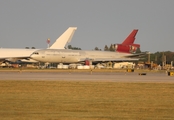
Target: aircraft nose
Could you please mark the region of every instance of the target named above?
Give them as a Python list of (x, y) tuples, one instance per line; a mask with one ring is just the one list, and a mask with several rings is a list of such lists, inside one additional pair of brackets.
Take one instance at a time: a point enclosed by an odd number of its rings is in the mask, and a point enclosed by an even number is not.
[(37, 60), (38, 56), (39, 55), (33, 54), (31, 54), (30, 57), (32, 59)]
[(35, 56), (36, 55), (32, 54), (31, 53), (30, 58), (34, 59), (32, 58), (35, 58)]

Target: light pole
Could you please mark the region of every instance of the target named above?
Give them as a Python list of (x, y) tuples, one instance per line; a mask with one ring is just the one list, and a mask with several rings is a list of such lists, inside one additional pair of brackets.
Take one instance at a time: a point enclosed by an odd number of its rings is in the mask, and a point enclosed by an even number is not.
[(49, 38), (47, 39), (48, 49), (50, 46), (49, 47), (50, 42), (50, 39)]

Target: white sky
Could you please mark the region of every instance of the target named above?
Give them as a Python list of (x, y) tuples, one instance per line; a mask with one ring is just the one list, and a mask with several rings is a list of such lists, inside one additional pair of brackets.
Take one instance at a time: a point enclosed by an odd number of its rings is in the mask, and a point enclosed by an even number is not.
[(91, 50), (97, 47), (103, 49), (105, 45), (111, 46), (109, 44), (121, 43), (130, 33), (134, 29), (139, 29), (136, 39), (135, 43), (141, 44), (141, 50), (144, 51), (156, 52), (159, 51), (174, 51), (174, 0), (0, 0), (0, 47), (7, 48), (23, 48), (27, 47), (46, 48), (47, 46), (46, 39), (50, 38), (52, 44), (69, 26), (77, 27), (77, 29), (72, 40), (70, 44), (75, 47), (79, 47), (85, 50)]

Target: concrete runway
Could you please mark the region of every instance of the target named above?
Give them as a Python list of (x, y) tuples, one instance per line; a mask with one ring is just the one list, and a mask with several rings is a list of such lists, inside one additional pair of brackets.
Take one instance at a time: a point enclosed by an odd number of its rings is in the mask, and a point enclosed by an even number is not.
[(110, 72), (93, 72), (91, 75), (91, 72), (71, 72), (73, 73), (67, 72), (0, 72), (0, 80), (39, 80), (43, 80), (47, 81), (51, 80), (58, 81), (62, 80), (75, 81), (100, 81), (119, 82), (150, 82), (157, 83), (155, 82), (167, 83), (174, 83), (174, 76), (169, 76), (165, 73), (147, 73), (147, 75), (139, 75), (138, 73), (134, 73)]

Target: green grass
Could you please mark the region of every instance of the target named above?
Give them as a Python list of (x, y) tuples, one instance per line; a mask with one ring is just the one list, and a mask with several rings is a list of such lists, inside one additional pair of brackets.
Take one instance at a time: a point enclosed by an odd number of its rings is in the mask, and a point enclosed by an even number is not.
[(52, 120), (56, 119), (61, 120), (89, 120), (87, 119), (94, 120), (122, 120), (126, 119), (133, 120), (137, 119), (138, 120), (174, 120), (174, 84), (166, 83), (121, 83), (107, 82), (77, 81), (17, 81), (0, 81), (0, 120), (9, 120), (13, 119), (18, 120), (38, 120), (45, 119)]

